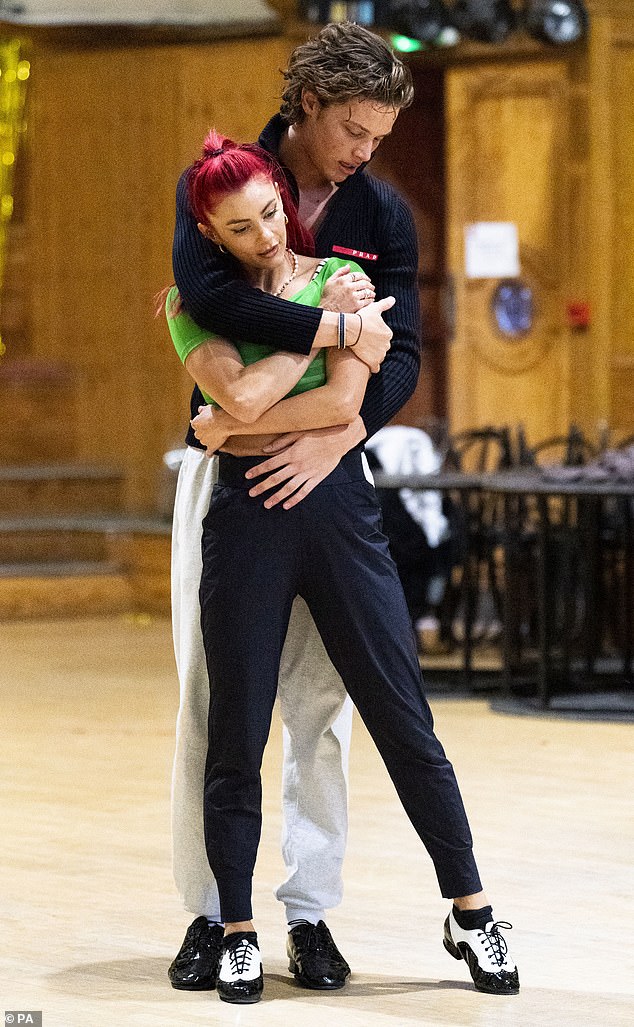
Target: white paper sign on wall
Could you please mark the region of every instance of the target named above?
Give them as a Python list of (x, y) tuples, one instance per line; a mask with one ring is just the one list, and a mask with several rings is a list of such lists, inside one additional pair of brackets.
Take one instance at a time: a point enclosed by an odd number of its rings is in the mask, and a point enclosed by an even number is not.
[(520, 275), (519, 252), (519, 243), (517, 225), (509, 222), (481, 222), (465, 225), (465, 273), (468, 278), (514, 278)]

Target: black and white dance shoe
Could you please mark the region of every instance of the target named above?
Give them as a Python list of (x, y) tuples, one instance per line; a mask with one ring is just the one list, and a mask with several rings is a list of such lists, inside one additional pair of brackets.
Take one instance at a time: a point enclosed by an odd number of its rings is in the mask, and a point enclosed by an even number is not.
[(300, 921), (291, 926), (287, 940), (287, 952), (289, 959), (289, 970), (301, 986), (315, 990), (335, 990), (343, 987), (351, 971), (348, 964), (337, 948), (326, 924), (322, 920), (315, 925), (307, 921)]
[(501, 929), (511, 929), (512, 925), (505, 922), (490, 922), (482, 929), (464, 930), (458, 925), (452, 911), (445, 921), (443, 943), (446, 950), (456, 959), (464, 959), (468, 966), (476, 989), (482, 992), (508, 995), (517, 994), (520, 988), (518, 971), (508, 949), (507, 943)]
[(221, 958), (216, 987), (220, 998), (226, 1002), (238, 1004), (251, 1004), (260, 1000), (263, 990), (263, 972), (256, 932), (236, 932), (226, 936), (223, 941)]
[(214, 990), (216, 983), (224, 933), (224, 927), (218, 923), (210, 928), (206, 916), (199, 916), (192, 923), (187, 930), (182, 946), (168, 969), (168, 976), (173, 988), (179, 990)]

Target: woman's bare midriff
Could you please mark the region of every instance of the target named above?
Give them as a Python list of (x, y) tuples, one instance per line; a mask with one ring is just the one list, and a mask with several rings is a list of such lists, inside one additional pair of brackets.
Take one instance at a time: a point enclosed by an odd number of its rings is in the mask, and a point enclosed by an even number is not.
[(220, 452), (227, 453), (236, 456), (250, 456), (267, 455), (264, 451), (264, 446), (273, 441), (277, 436), (273, 434), (265, 434), (267, 435), (237, 436), (230, 436), (220, 448)]

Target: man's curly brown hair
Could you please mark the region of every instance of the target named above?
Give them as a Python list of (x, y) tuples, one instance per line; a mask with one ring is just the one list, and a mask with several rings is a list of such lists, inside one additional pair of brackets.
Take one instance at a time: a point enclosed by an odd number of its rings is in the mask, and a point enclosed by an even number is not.
[(306, 89), (314, 93), (323, 106), (344, 103), (353, 100), (370, 100), (379, 106), (399, 110), (411, 105), (413, 97), (412, 74), (381, 37), (357, 24), (346, 22), (326, 25), (317, 36), (298, 46), (291, 53), (286, 70), (282, 72), (286, 81), (279, 113), (288, 124), (302, 122), (305, 116), (302, 106), (302, 91)]

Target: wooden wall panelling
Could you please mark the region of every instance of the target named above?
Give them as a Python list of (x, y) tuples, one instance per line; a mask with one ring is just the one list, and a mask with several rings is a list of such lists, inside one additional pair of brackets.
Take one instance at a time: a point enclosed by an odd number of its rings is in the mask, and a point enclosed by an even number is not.
[(34, 244), (34, 342), (39, 352), (70, 364), (77, 382), (78, 408), (75, 429), (79, 459), (122, 465), (128, 475), (127, 503), (132, 508), (152, 508), (153, 475), (150, 467), (162, 448), (163, 403), (169, 402), (171, 373), (162, 380), (155, 378), (153, 364), (159, 329), (152, 319), (152, 296), (158, 285), (170, 279), (168, 197), (175, 161), (169, 126), (174, 116), (169, 64), (157, 49), (124, 48), (82, 50), (46, 49), (36, 56), (34, 130), (35, 157), (31, 177), (31, 204)]
[[(20, 140), (13, 183), (13, 213), (7, 227), (7, 247), (0, 308), (0, 328), (8, 360), (27, 357), (30, 346), (31, 272), (31, 245), (27, 221), (26, 187), (29, 177), (29, 160), (30, 140), (28, 134), (24, 133)], [(29, 93), (25, 105), (25, 117), (28, 125), (29, 115)]]
[[(524, 423), (531, 439), (564, 430), (570, 415), (569, 340), (564, 321), (564, 300), (568, 284), (568, 78), (564, 60), (450, 69), (447, 76), (448, 263), (456, 283), (456, 331), (449, 355), (449, 404), (452, 427), (457, 429), (485, 424)], [(513, 342), (506, 341), (495, 328), (488, 306), (497, 280), (466, 280), (464, 272), (464, 226), (478, 221), (510, 221), (518, 224), (522, 275), (535, 290), (536, 322), (526, 338)]]
[[(569, 258), (567, 303), (590, 303), (589, 251), (591, 243), (588, 213), (590, 206), (590, 169), (589, 120), (590, 94), (588, 86), (588, 68), (587, 51), (584, 46), (569, 62), (570, 100), (568, 173), (569, 183), (569, 197), (568, 252)], [(570, 403), (571, 419), (580, 426), (589, 438), (597, 441), (605, 427), (605, 415), (598, 402), (597, 391), (589, 374), (594, 363), (592, 330), (591, 326), (571, 328), (570, 339)]]
[(613, 217), (610, 180), (612, 163), (610, 97), (609, 76), (611, 36), (609, 19), (598, 14), (592, 19), (589, 43), (589, 86), (591, 101), (589, 114), (590, 128), (590, 188), (592, 199), (588, 212), (588, 219), (592, 244), (588, 253), (592, 320), (591, 335), (593, 345), (588, 366), (588, 380), (597, 397), (597, 408), (607, 424), (611, 424), (610, 367), (612, 344), (611, 336), (612, 330), (611, 296)]
[(611, 297), (612, 326), (611, 393), (611, 421), (617, 438), (634, 432), (634, 11), (629, 20), (620, 19), (614, 23), (611, 53), (611, 116), (613, 217)]
[(632, 434), (634, 430), (634, 17), (627, 23), (618, 21), (614, 27), (612, 58), (611, 106), (612, 166), (613, 173), (611, 179), (614, 205), (612, 251), (613, 271), (611, 284), (612, 338), (611, 379), (611, 421), (616, 439)]
[(174, 216), (174, 190), (179, 174), (199, 150), (206, 129), (213, 123), (239, 138), (252, 138), (278, 104), (283, 49), (274, 39), (221, 44), (73, 49), (35, 43), (32, 110), (33, 157), (29, 189), (30, 223), (34, 253), (33, 348), (37, 354), (69, 363), (78, 387), (78, 409), (75, 430), (79, 459), (122, 465), (128, 474), (126, 505), (133, 510), (153, 510), (164, 450), (182, 443), (189, 414), (190, 380), (175, 358), (163, 319), (153, 317), (153, 295), (171, 280), (171, 245)]
[(601, 386), (602, 409), (616, 439), (634, 431), (634, 205), (634, 119), (632, 99), (634, 95), (634, 12), (630, 9), (627, 17), (596, 16), (593, 21), (589, 47), (590, 85), (592, 95), (591, 126), (591, 174), (593, 202), (589, 212), (593, 245), (590, 254), (590, 264), (594, 318), (593, 335), (595, 346), (595, 375)]
[(419, 243), (419, 282), (422, 322), (422, 356), (420, 377), (415, 393), (394, 419), (401, 424), (423, 424), (430, 418), (443, 417), (446, 413), (446, 327), (443, 309), (445, 282), (444, 78), (443, 68), (422, 66), (411, 63), (415, 92), (413, 105), (400, 113), (391, 135), (381, 143), (371, 164), (372, 173), (391, 182), (407, 200), (414, 216)]
[(268, 120), (279, 108), (283, 82), (279, 69), (283, 68), (292, 44), (283, 37), (264, 40), (243, 40), (210, 47), (184, 47), (179, 68), (179, 113), (175, 128), (177, 135), (180, 160), (183, 168), (199, 155), (203, 139), (208, 129), (213, 126), (240, 141), (255, 140)]

